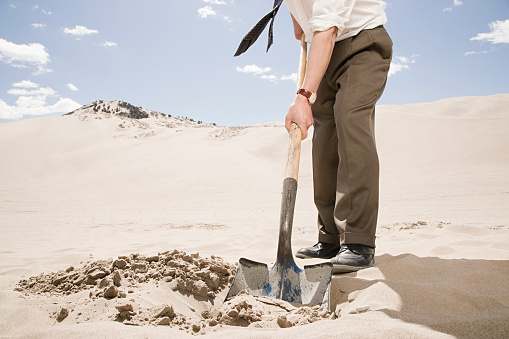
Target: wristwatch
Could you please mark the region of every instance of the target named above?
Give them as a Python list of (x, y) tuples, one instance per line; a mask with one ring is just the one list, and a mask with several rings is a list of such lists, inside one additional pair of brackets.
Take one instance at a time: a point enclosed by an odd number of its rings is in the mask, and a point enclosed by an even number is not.
[(313, 105), (316, 100), (317, 94), (313, 92), (311, 92), (303, 88), (300, 88), (297, 92), (297, 94), (300, 94), (307, 98), (310, 104)]

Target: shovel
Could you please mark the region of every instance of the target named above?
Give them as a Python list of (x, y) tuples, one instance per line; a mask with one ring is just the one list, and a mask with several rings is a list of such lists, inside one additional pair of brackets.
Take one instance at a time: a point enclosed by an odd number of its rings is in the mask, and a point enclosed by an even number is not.
[[(304, 266), (304, 270), (297, 266), (292, 255), (291, 240), (293, 218), (297, 189), (301, 142), (301, 129), (293, 122), (290, 131), (290, 138), (282, 196), (278, 247), (276, 263), (270, 268), (265, 264), (244, 258), (239, 259), (239, 264), (236, 274), (226, 298), (227, 300), (235, 296), (240, 292), (246, 290), (249, 294), (257, 296), (264, 296), (302, 305), (321, 305), (329, 310), (329, 293), (332, 276), (332, 263), (324, 263)], [(302, 85), (306, 69), (307, 45), (302, 34), (297, 86), (298, 90)]]

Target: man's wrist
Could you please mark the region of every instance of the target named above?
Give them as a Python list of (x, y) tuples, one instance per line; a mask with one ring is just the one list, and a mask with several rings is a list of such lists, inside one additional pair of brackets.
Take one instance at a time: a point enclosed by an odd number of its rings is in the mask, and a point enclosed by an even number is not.
[(302, 95), (298, 94), (295, 99), (297, 103), (305, 103), (309, 105), (311, 105), (307, 97), (306, 97)]
[(316, 93), (309, 91), (303, 88), (300, 88), (297, 92), (297, 97), (301, 96), (307, 99), (310, 105), (311, 103), (311, 105), (315, 102), (317, 95)]

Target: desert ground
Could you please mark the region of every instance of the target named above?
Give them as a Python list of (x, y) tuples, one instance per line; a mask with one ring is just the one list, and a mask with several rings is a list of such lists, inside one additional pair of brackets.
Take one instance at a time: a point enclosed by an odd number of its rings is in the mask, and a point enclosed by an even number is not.
[[(378, 106), (376, 116), (377, 142), (381, 167), (380, 205), (375, 266), (355, 273), (334, 275), (331, 285), (330, 310), (244, 295), (223, 303), (237, 260), (242, 257), (270, 264), (276, 259), (281, 194), (288, 138), (282, 122), (269, 122), (253, 126), (225, 127), (157, 115), (139, 119), (84, 109), (69, 115), (30, 119), (0, 124), (0, 338), (149, 338), (206, 336), (212, 338), (350, 337), (367, 338), (508, 338), (509, 334), (509, 93), (482, 97), (457, 97), (424, 104)], [(293, 250), (316, 243), (316, 214), (312, 198), (311, 140), (303, 141), (292, 241)], [(295, 259), (300, 267), (314, 261)]]

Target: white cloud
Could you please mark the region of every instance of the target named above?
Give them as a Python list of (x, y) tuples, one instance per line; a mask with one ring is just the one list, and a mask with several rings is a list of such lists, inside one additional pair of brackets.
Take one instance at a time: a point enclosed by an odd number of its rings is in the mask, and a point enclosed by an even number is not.
[(297, 73), (291, 73), (293, 74), (281, 76), (280, 80), (290, 80), (296, 82), (297, 82)]
[(398, 62), (405, 64), (408, 64), (415, 63), (415, 56), (408, 57), (402, 56), (398, 56), (394, 58), (398, 60)]
[(39, 87), (32, 89), (28, 90), (24, 88), (16, 88), (8, 90), (7, 93), (12, 95), (21, 96), (52, 96), (56, 95), (56, 92), (52, 89), (48, 87), (42, 88), (44, 87)]
[(405, 69), (409, 69), (409, 66), (405, 64), (394, 62), (392, 62), (389, 70), (388, 77), (390, 77), (401, 71)]
[(236, 71), (244, 73), (252, 73), (256, 75), (259, 74), (268, 72), (272, 69), (269, 67), (262, 68), (254, 64), (250, 64), (252, 65), (247, 65), (243, 67), (236, 67)]
[(72, 91), (77, 91), (79, 90), (74, 84), (70, 83), (69, 82), (66, 86)]
[(415, 63), (415, 59), (418, 55), (413, 55), (409, 57), (401, 56), (394, 57), (394, 58), (391, 63), (388, 75), (390, 77), (396, 74), (397, 73), (410, 68), (410, 64), (414, 64)]
[(43, 28), (47, 25), (46, 24), (34, 23), (30, 25), (35, 29)]
[(26, 68), (28, 64), (36, 67), (37, 69), (33, 74), (37, 75), (52, 71), (45, 66), (50, 62), (49, 54), (48, 54), (44, 45), (37, 43), (23, 44), (19, 45), (0, 38), (0, 61), (1, 61), (13, 67), (20, 68)]
[(202, 8), (200, 8), (197, 10), (200, 17), (201, 18), (206, 18), (209, 16), (216, 16), (217, 14), (215, 10), (211, 7), (210, 6), (206, 6)]
[(271, 82), (276, 82), (278, 79), (276, 75), (275, 74), (272, 74), (268, 75), (261, 75), (260, 78), (266, 80), (273, 81)]
[(463, 5), (464, 4), (463, 1), (459, 0), (453, 0), (453, 7), (448, 7), (449, 8), (444, 8), (443, 10), (444, 14), (446, 12), (452, 12), (454, 7), (458, 7)]
[(115, 47), (118, 45), (114, 42), (108, 41), (105, 41), (105, 42), (101, 44), (101, 46), (106, 47)]
[(279, 79), (284, 81), (288, 80), (296, 82), (297, 80), (297, 74), (293, 73), (289, 75), (278, 76), (278, 75), (273, 73), (271, 74), (266, 74), (273, 70), (269, 67), (265, 67), (263, 68), (253, 64), (249, 65), (242, 67), (236, 67), (236, 71), (238, 72), (252, 74), (259, 77), (260, 79), (267, 80), (273, 82), (277, 82)]
[(471, 40), (487, 41), (494, 44), (503, 43), (509, 43), (509, 19), (504, 20), (506, 21), (497, 20), (489, 24), (490, 29), (490, 33), (479, 33), (477, 36), (470, 39)]
[(88, 35), (95, 34), (99, 32), (98, 30), (90, 29), (84, 26), (77, 25), (73, 28), (64, 28), (64, 31), (62, 31), (66, 34), (70, 34), (76, 36), (83, 36)]
[(226, 5), (226, 2), (225, 1), (217, 0), (202, 0), (206, 3), (208, 3), (216, 5)]
[(43, 97), (30, 97), (20, 96), (13, 106), (9, 105), (4, 101), (0, 99), (0, 119), (11, 120), (15, 120), (30, 116), (40, 116), (59, 113), (68, 113), (82, 106), (70, 98), (61, 98), (54, 104), (48, 104)]
[[(233, 21), (229, 16), (221, 14), (221, 13), (217, 11), (214, 7), (210, 6), (207, 6), (200, 8), (197, 10), (200, 18), (204, 19), (210, 16), (223, 21), (227, 23), (232, 23)], [(216, 6), (217, 5), (229, 5), (234, 4), (234, 0), (230, 0), (228, 4), (225, 0), (203, 0), (205, 3)]]
[(389, 4), (385, 1), (381, 0), (379, 0), (380, 4), (381, 5), (383, 9), (386, 9), (387, 8)]
[(468, 51), (470, 52), (466, 52), (465, 55), (466, 56), (480, 54), (486, 54), (489, 52), (487, 51), (482, 51), (478, 52), (474, 51)]
[(223, 15), (222, 18), (222, 20), (228, 23), (231, 23), (233, 20), (229, 17), (225, 15)]
[[(14, 120), (29, 116), (39, 116), (58, 113), (65, 113), (70, 112), (82, 106), (72, 99), (59, 97), (56, 91), (48, 87), (39, 87), (39, 85), (29, 80), (26, 80), (13, 84), (13, 88), (6, 92), (9, 94), (18, 96), (15, 105), (10, 105), (0, 99), (0, 119)], [(48, 97), (53, 98), (52, 103), (49, 102)]]
[(15, 9), (16, 7), (17, 6), (11, 3), (10, 6), (11, 8)]
[[(42, 13), (46, 15), (50, 15), (53, 13), (49, 12), (51, 11), (41, 10)], [(34, 5), (32, 8), (32, 12), (33, 11), (39, 10), (39, 6), (38, 5)], [(11, 7), (13, 6), (12, 4)], [(14, 6), (13, 8), (15, 8)]]
[(29, 80), (23, 80), (23, 81), (16, 83), (13, 84), (13, 87), (26, 88), (35, 88), (39, 87), (39, 85)]

